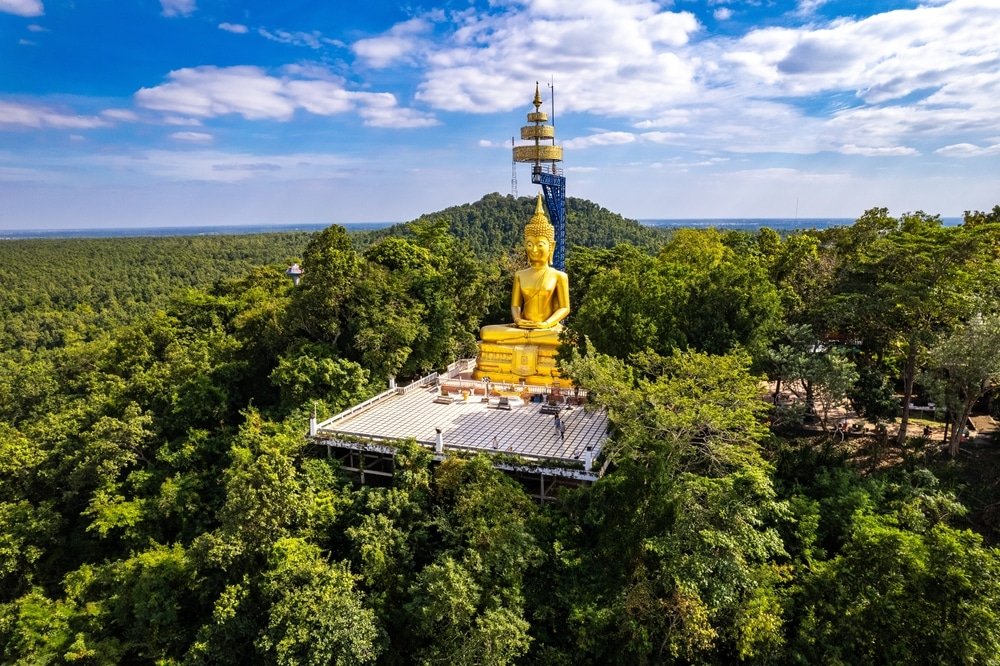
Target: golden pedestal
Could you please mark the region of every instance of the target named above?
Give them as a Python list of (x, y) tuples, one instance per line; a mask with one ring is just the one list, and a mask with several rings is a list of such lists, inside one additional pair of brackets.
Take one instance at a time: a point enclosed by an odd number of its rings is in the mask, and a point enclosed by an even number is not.
[(479, 380), (488, 377), (493, 382), (517, 384), (523, 382), (528, 385), (547, 386), (558, 382), (561, 378), (556, 365), (557, 346), (544, 344), (508, 344), (481, 341), (473, 378)]

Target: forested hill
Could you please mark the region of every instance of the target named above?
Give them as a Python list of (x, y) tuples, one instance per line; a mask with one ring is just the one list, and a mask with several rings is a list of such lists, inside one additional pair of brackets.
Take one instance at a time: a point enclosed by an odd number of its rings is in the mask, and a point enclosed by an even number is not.
[[(492, 257), (505, 254), (520, 244), (524, 226), (534, 212), (535, 196), (516, 197), (491, 193), (476, 202), (450, 207), (438, 212), (425, 214), (413, 221), (369, 233), (369, 239), (374, 240), (391, 235), (407, 235), (412, 224), (446, 220), (452, 235), (464, 241), (481, 257)], [(569, 246), (578, 245), (590, 247), (612, 247), (621, 243), (629, 243), (643, 247), (652, 247), (664, 235), (662, 231), (642, 226), (639, 222), (622, 217), (588, 200), (571, 197), (567, 198), (567, 242)]]

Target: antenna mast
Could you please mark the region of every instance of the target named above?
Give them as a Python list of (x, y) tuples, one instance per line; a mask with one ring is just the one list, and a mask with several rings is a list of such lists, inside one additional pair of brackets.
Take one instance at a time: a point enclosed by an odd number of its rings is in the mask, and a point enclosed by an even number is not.
[[(518, 197), (517, 184), (517, 180), (516, 159), (512, 157), (511, 187), (511, 194), (515, 199)], [(512, 135), (511, 140), (512, 154), (513, 156), (513, 149), (515, 145), (515, 139)]]
[[(554, 132), (555, 126), (555, 115), (554, 98), (555, 94), (554, 83), (554, 74), (550, 79), (548, 86), (550, 90), (550, 121)], [(551, 166), (553, 175), (557, 173), (557, 169), (554, 161)], [(555, 140), (553, 136), (553, 145), (555, 145)]]

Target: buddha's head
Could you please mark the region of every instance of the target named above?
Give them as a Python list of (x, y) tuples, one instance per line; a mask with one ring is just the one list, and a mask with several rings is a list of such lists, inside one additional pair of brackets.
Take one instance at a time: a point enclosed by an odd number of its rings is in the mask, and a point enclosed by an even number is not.
[(528, 259), (532, 265), (541, 264), (551, 264), (555, 249), (555, 229), (549, 221), (544, 209), (540, 193), (536, 201), (536, 211), (524, 229), (524, 237), (525, 247)]

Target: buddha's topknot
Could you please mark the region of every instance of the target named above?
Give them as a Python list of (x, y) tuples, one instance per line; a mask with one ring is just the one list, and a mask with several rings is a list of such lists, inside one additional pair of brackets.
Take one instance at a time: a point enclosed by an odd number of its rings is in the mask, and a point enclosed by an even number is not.
[(534, 214), (524, 229), (524, 237), (538, 236), (547, 238), (551, 243), (555, 243), (555, 230), (552, 224), (550, 223), (542, 202), (542, 196), (539, 194), (536, 201), (536, 209)]

